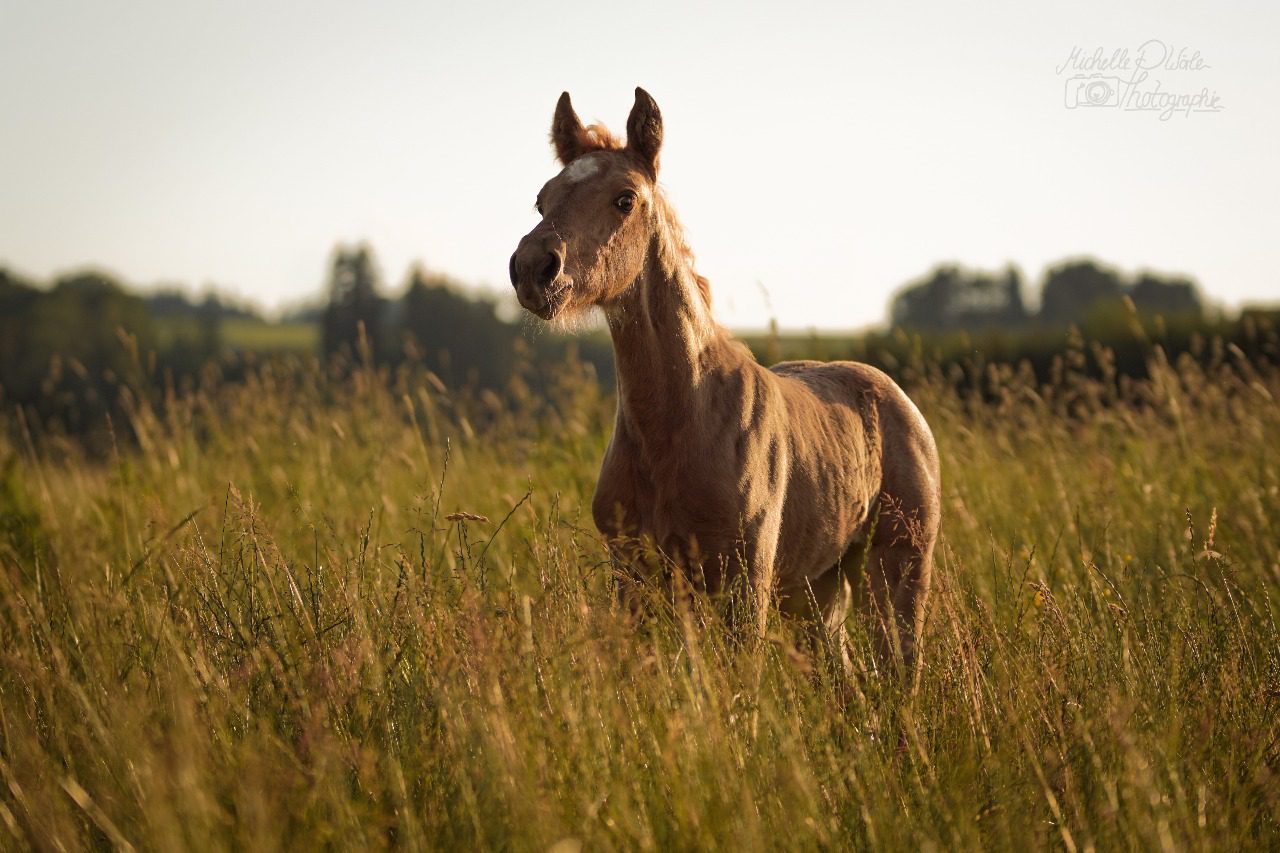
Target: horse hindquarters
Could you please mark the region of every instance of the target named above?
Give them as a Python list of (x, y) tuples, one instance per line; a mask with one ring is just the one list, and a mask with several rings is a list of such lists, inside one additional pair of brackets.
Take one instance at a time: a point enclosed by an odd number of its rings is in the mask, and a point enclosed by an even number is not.
[(918, 671), (920, 641), (933, 567), (933, 551), (939, 529), (941, 508), (939, 464), (935, 445), (927, 426), (913, 404), (899, 391), (897, 397), (901, 404), (882, 411), (884, 460), (882, 486), (870, 542), (866, 544), (863, 581), (867, 595), (864, 610), (881, 664), (913, 679)]
[(888, 505), (881, 508), (869, 547), (858, 547), (857, 561), (863, 565), (864, 603), (863, 611), (880, 665), (905, 677), (914, 677), (919, 661), (918, 649), (932, 573), (932, 555), (937, 526), (936, 515), (930, 512), (912, 512), (899, 505)]

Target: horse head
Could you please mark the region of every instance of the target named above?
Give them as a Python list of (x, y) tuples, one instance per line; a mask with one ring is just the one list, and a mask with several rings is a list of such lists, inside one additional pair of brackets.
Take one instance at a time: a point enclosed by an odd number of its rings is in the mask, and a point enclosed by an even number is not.
[(539, 190), (535, 206), (542, 220), (521, 239), (509, 263), (510, 279), (522, 307), (545, 320), (573, 316), (591, 307), (605, 305), (623, 295), (641, 275), (657, 230), (663, 225), (665, 213), (657, 185), (658, 163), (663, 134), (661, 114), (654, 99), (638, 87), (628, 123), (625, 146), (602, 125), (584, 126), (573, 109), (568, 92), (562, 94), (556, 107), (550, 138), (563, 169)]

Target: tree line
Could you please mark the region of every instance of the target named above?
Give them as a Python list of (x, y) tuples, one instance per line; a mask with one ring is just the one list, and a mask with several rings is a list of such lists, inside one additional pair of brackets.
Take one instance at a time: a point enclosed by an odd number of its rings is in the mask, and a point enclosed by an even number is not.
[[(83, 270), (40, 283), (0, 267), (0, 406), (19, 405), (31, 420), (54, 423), (72, 434), (100, 428), (106, 416), (116, 410), (122, 389), (177, 387), (197, 381), (202, 371), (213, 367), (223, 379), (238, 379), (254, 347), (239, 346), (225, 333), (230, 320), (253, 324), (264, 332), (256, 345), (271, 350), (271, 325), (256, 311), (213, 294), (194, 300), (174, 288), (143, 294), (103, 270)], [(429, 370), (451, 389), (502, 389), (519, 373), (535, 388), (540, 380), (538, 365), (565, 359), (570, 352), (592, 365), (603, 380), (612, 381), (612, 363), (609, 343), (602, 336), (568, 339), (500, 317), (496, 298), (473, 291), (418, 264), (410, 268), (398, 296), (387, 296), (372, 248), (364, 244), (338, 246), (331, 257), (321, 304), (294, 309), (286, 319), (317, 327), (317, 354), (337, 371), (365, 364), (378, 368), (414, 363)]]
[(354, 362), (365, 358), (379, 364), (421, 363), (449, 387), (501, 388), (532, 362), (563, 358), (570, 348), (595, 365), (599, 373), (612, 376), (610, 349), (600, 338), (570, 341), (553, 334), (528, 334), (518, 321), (501, 318), (495, 297), (473, 291), (444, 275), (415, 264), (409, 269), (399, 297), (384, 296), (382, 280), (372, 249), (364, 243), (336, 248), (325, 287), (326, 301), (318, 316), (321, 329), (320, 351), (325, 358)]
[[(227, 316), (242, 313), (242, 309), (226, 304), (216, 294), (194, 303), (178, 291), (161, 291), (146, 297), (130, 290), (106, 272), (85, 270), (58, 277), (46, 287), (0, 267), (0, 403), (21, 405), (36, 420), (55, 417), (72, 433), (98, 426), (123, 386), (142, 382), (148, 369), (161, 368), (171, 376), (192, 375), (221, 351), (221, 324)], [(167, 320), (181, 315), (181, 335), (166, 334), (176, 325)]]
[(1089, 258), (1063, 261), (1046, 270), (1036, 309), (1029, 306), (1021, 273), (1012, 265), (999, 272), (972, 270), (953, 264), (941, 264), (921, 279), (904, 287), (890, 301), (890, 317), (893, 327), (922, 332), (937, 333), (999, 329), (1017, 331), (1033, 326), (1061, 330), (1073, 325), (1081, 327), (1123, 308), (1126, 298), (1140, 314), (1180, 321), (1201, 321), (1206, 310), (1196, 284), (1187, 276), (1144, 272), (1132, 277)]
[[(141, 293), (102, 271), (86, 270), (40, 284), (0, 267), (0, 406), (19, 405), (32, 420), (53, 422), (73, 434), (100, 427), (125, 389), (180, 387), (212, 368), (224, 379), (236, 380), (255, 353), (228, 337), (229, 323), (252, 324), (263, 332), (256, 347), (269, 349), (273, 326), (254, 310), (212, 293), (196, 300), (174, 289)], [(1063, 262), (1046, 271), (1034, 305), (1016, 268), (987, 273), (945, 263), (904, 288), (889, 301), (890, 329), (832, 343), (814, 336), (747, 340), (763, 363), (784, 357), (851, 358), (868, 361), (897, 375), (914, 353), (928, 352), (941, 365), (981, 358), (1010, 363), (1025, 361), (1047, 375), (1063, 345), (1067, 326), (1081, 327), (1090, 338), (1115, 346), (1120, 372), (1138, 374), (1145, 369), (1144, 345), (1132, 340), (1131, 316), (1160, 317), (1174, 331), (1161, 340), (1171, 354), (1194, 348), (1196, 340), (1216, 335), (1247, 348), (1246, 322), (1208, 319), (1198, 288), (1187, 276), (1126, 275), (1091, 259)], [(362, 243), (334, 248), (319, 303), (292, 312), (290, 320), (315, 332), (316, 351), (333, 370), (343, 371), (365, 364), (381, 369), (410, 364), (426, 368), (452, 389), (504, 389), (517, 377), (536, 389), (546, 363), (564, 359), (571, 349), (608, 386), (613, 374), (611, 346), (603, 331), (565, 338), (518, 316), (504, 317), (496, 297), (480, 294), (418, 264), (409, 268), (395, 295), (389, 295), (372, 248)]]

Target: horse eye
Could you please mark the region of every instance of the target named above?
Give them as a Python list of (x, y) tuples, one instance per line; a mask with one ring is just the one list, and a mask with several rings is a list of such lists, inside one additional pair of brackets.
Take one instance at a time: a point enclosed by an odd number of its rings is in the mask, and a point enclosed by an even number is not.
[(632, 210), (635, 200), (635, 193), (627, 192), (621, 195), (616, 199), (615, 204), (621, 211), (628, 213)]

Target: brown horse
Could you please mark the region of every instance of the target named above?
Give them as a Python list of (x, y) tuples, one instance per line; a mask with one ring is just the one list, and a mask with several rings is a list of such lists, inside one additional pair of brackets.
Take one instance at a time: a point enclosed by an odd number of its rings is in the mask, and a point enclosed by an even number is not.
[(844, 624), (857, 589), (882, 661), (911, 667), (917, 658), (940, 512), (939, 460), (929, 427), (905, 393), (882, 372), (857, 362), (786, 362), (766, 370), (712, 318), (708, 282), (697, 274), (680, 226), (657, 181), (663, 126), (657, 104), (637, 88), (624, 146), (601, 125), (583, 126), (564, 92), (555, 111), (550, 138), (563, 168), (536, 196), (541, 222), (522, 238), (510, 262), (510, 277), (522, 307), (545, 320), (573, 316), (596, 306), (602, 308), (613, 340), (618, 378), (617, 420), (593, 499), (593, 519), (620, 558), (638, 537), (671, 558), (711, 593), (727, 589), (736, 578), (746, 579), (761, 631), (773, 594), (781, 610), (814, 620), (844, 647)]

